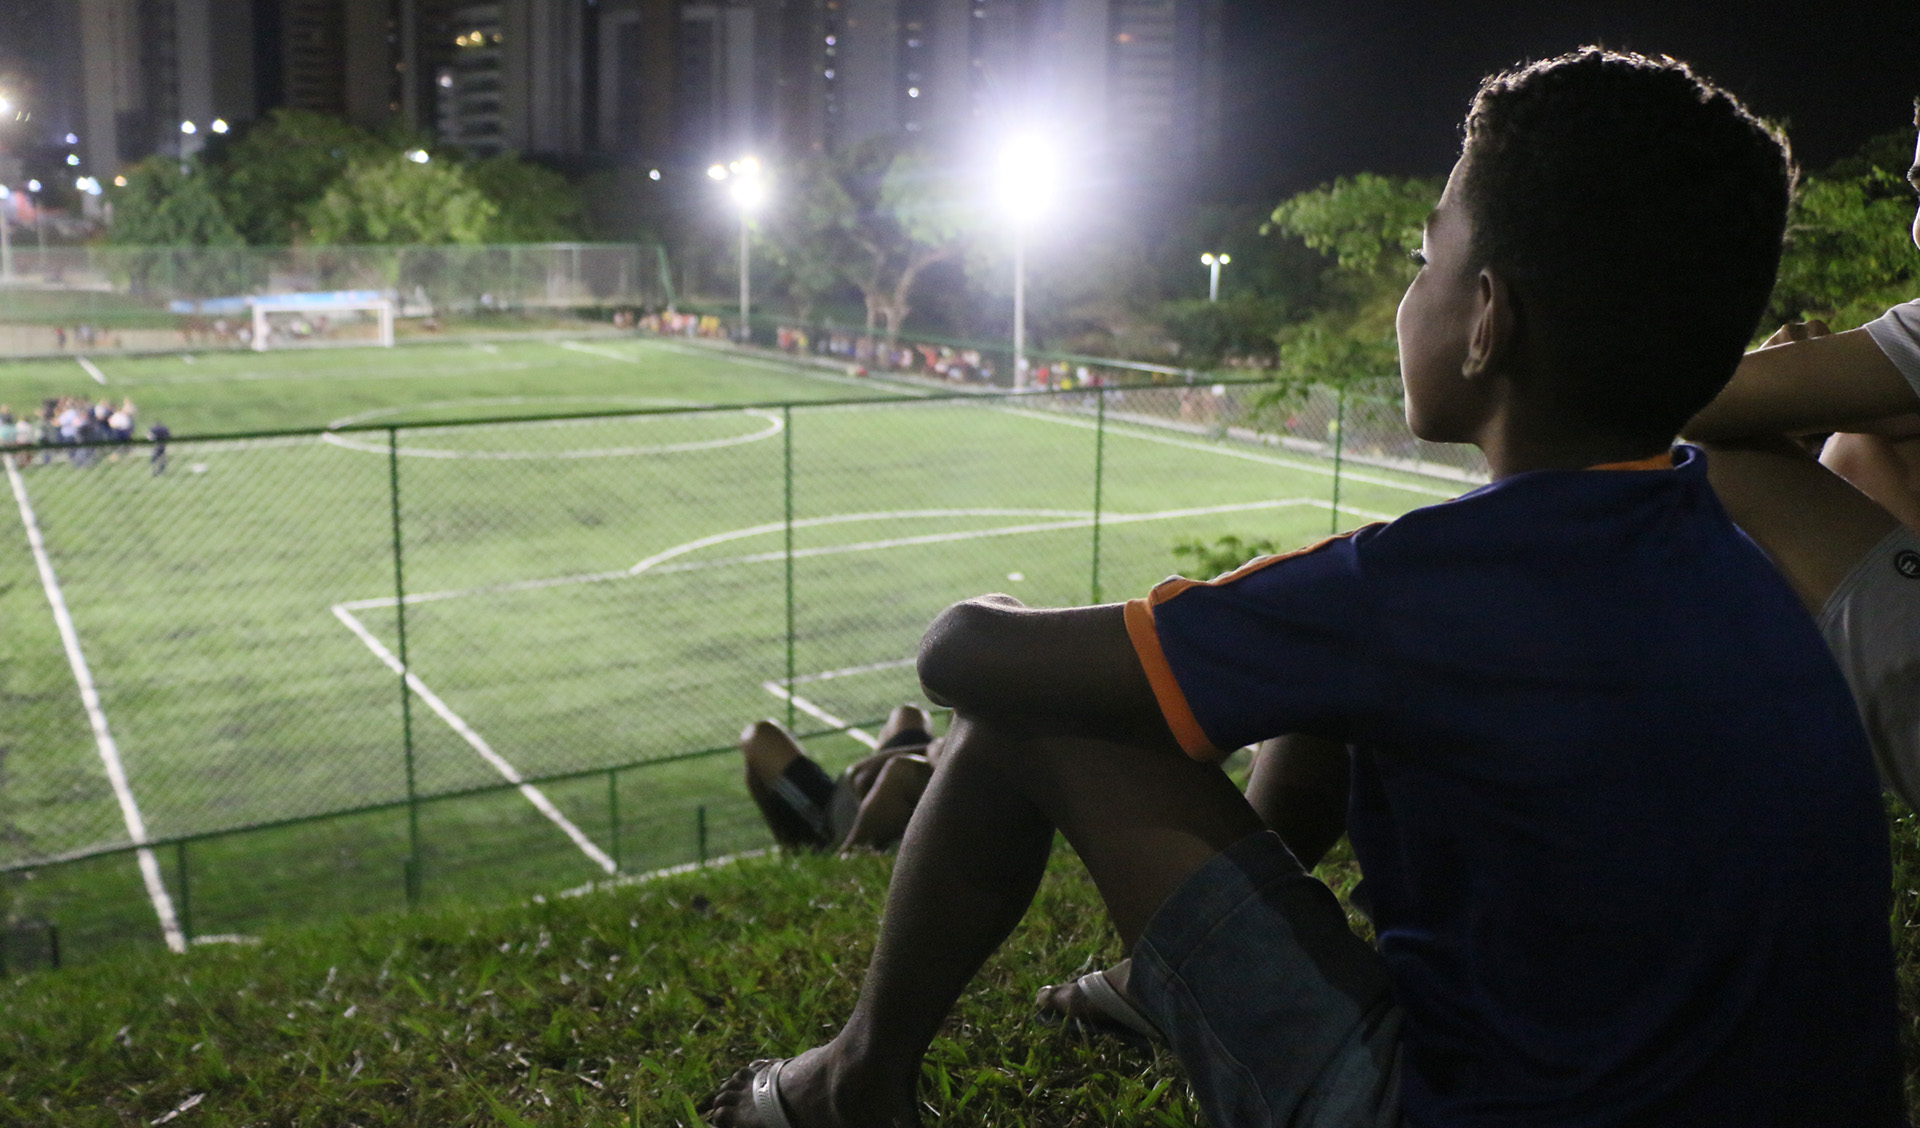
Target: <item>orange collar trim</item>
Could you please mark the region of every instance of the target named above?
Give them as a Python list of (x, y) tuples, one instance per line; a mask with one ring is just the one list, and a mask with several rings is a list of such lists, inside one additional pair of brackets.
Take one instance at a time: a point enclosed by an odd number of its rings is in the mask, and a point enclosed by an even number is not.
[(1599, 471), (1639, 471), (1668, 470), (1673, 468), (1671, 452), (1662, 452), (1643, 459), (1594, 465), (1587, 469)]

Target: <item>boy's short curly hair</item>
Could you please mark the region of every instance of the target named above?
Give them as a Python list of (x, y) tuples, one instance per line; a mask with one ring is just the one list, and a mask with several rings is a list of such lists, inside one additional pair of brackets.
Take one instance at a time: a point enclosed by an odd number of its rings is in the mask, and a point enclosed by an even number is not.
[(1465, 123), (1462, 193), (1473, 224), (1472, 269), (1491, 267), (1508, 279), (1529, 335), (1564, 381), (1553, 396), (1572, 416), (1649, 447), (1666, 442), (1725, 385), (1751, 338), (1774, 282), (1796, 171), (1785, 138), (1727, 92), (1694, 74), (1684, 62), (1587, 48), (1491, 76), (1482, 83)]

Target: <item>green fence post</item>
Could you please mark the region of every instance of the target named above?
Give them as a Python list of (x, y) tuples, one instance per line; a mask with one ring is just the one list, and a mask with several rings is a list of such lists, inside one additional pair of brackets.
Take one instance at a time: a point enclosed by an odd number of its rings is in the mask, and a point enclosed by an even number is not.
[(1340, 495), (1344, 439), (1344, 411), (1346, 395), (1345, 386), (1338, 390), (1334, 428), (1334, 469), (1332, 485), (1332, 499), (1330, 509), (1330, 533), (1337, 534), (1340, 530)]
[(708, 842), (707, 809), (705, 805), (701, 805), (696, 808), (696, 827), (697, 853), (699, 862), (703, 864), (707, 861), (708, 853)]
[(389, 472), (391, 530), (395, 588), (398, 659), (401, 669), (399, 684), (402, 711), (404, 764), (408, 819), (408, 854), (405, 866), (406, 897), (409, 908), (417, 907), (420, 893), (419, 808), (416, 781), (415, 752), (411, 719), (411, 691), (408, 682), (409, 661), (406, 628), (406, 615), (397, 437), (397, 427), (389, 427)]
[(179, 891), (178, 920), (184, 939), (190, 944), (193, 937), (190, 884), (188, 865), (188, 844), (184, 839), (176, 843), (176, 866)]
[(611, 854), (616, 872), (621, 869), (621, 830), (617, 790), (617, 769), (608, 769), (607, 776)]
[[(796, 628), (794, 554), (794, 517), (792, 411), (790, 404), (782, 407), (784, 459), (784, 544), (786, 639), (786, 675), (787, 727), (791, 730), (796, 726), (796, 708), (793, 698), (796, 670), (795, 638)], [(702, 808), (702, 858), (704, 862), (704, 808)]]
[(1090, 602), (1099, 605), (1102, 595), (1100, 576), (1101, 550), (1101, 527), (1103, 486), (1105, 415), (1107, 395), (1104, 386), (1097, 389), (1096, 455), (1094, 473), (1093, 515)]

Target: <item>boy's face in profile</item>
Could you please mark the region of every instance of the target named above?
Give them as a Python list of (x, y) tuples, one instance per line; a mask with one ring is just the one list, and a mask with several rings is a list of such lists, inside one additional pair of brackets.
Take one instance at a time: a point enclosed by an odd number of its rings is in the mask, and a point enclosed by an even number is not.
[(1468, 442), (1476, 439), (1482, 419), (1480, 390), (1463, 376), (1477, 309), (1478, 272), (1469, 270), (1473, 228), (1462, 194), (1464, 158), (1453, 169), (1440, 200), (1424, 225), (1422, 247), (1415, 257), (1422, 265), (1398, 307), (1396, 327), (1408, 425), (1416, 436), (1434, 442)]

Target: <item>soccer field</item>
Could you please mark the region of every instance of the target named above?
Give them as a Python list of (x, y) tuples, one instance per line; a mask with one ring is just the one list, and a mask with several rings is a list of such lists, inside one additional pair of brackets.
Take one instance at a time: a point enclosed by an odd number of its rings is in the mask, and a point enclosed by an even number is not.
[[(1175, 542), (1230, 534), (1294, 545), (1458, 493), (1460, 484), (1370, 467), (1347, 469), (1338, 517), (1329, 512), (1333, 466), (1306, 455), (1215, 439), (1182, 422), (1177, 388), (1108, 392), (1104, 411), (1087, 397), (956, 397), (780, 361), (626, 337), (369, 350), (103, 360), (90, 372), (72, 361), (0, 365), (0, 402), (19, 407), (59, 393), (135, 398), (143, 425), (165, 420), (176, 434), (313, 428), (308, 434), (173, 443), (162, 475), (138, 446), (90, 462), (15, 458), (0, 561), (6, 644), (0, 860), (13, 866), (114, 843), (175, 838), (387, 804), (419, 796), (521, 787), (427, 805), (411, 830), (404, 807), (191, 844), (14, 875), (15, 899), (78, 935), (133, 930), (151, 937), (170, 910), (197, 933), (247, 931), (269, 920), (395, 903), (411, 834), (421, 845), (423, 894), (550, 889), (633, 870), (764, 840), (724, 752), (746, 720), (769, 714), (814, 730), (869, 723), (919, 691), (909, 662), (924, 624), (952, 599), (999, 589), (1041, 605), (1135, 596), (1176, 568)], [(829, 764), (861, 752), (859, 731), (818, 742)], [(646, 412), (561, 420), (527, 415)], [(395, 430), (320, 431), (356, 423)], [(403, 709), (401, 653), (412, 684)]]

